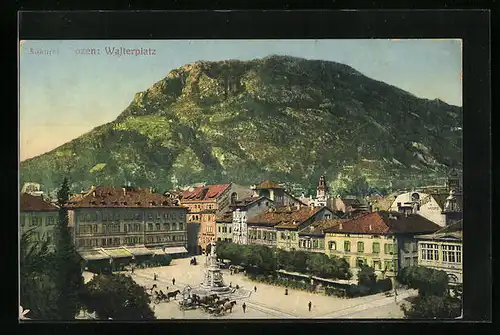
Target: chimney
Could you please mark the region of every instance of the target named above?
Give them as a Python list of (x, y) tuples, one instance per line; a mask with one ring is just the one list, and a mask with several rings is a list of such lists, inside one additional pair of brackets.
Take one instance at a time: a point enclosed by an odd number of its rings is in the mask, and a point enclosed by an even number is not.
[(340, 223), (339, 226), (339, 230), (342, 230), (342, 223)]
[(96, 192), (94, 190), (92, 193), (93, 198), (94, 197), (96, 196)]
[(126, 196), (126, 188), (124, 187), (122, 189), (123, 191), (123, 195)]
[(301, 206), (300, 202), (297, 202), (296, 205), (296, 209), (299, 210), (300, 210)]
[(373, 225), (369, 224), (369, 231), (372, 231), (372, 226)]

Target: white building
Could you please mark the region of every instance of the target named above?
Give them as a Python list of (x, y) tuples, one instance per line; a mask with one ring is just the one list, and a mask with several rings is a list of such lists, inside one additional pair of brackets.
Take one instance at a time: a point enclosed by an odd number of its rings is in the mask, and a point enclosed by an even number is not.
[(463, 221), (461, 220), (431, 234), (416, 236), (418, 240), (418, 265), (444, 271), (448, 274), (450, 285), (463, 283), (462, 243), (463, 231)]
[(390, 207), (389, 211), (405, 212), (418, 214), (442, 227), (446, 226), (446, 215), (443, 213), (444, 207), (448, 194), (429, 194), (417, 191), (406, 192), (397, 196)]
[(266, 197), (254, 197), (250, 198), (244, 199), (231, 206), (233, 210), (233, 214), (232, 233), (233, 233), (232, 242), (238, 244), (247, 244), (248, 242), (247, 234), (248, 234), (247, 224), (247, 220), (269, 210), (269, 208), (274, 208), (274, 202)]

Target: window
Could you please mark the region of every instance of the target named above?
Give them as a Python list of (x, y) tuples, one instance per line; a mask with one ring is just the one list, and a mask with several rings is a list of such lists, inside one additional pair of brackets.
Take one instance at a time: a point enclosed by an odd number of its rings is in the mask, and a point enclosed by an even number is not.
[(374, 242), (372, 246), (372, 253), (378, 254), (380, 251), (380, 244), (378, 242)]
[(108, 219), (108, 214), (104, 212), (103, 214), (102, 212), (102, 221), (107, 221)]
[(357, 267), (361, 267), (366, 264), (365, 260), (362, 258), (358, 258), (357, 257), (356, 262)]
[(159, 213), (157, 213), (156, 218), (157, 222), (159, 220), (161, 220), (161, 214)]
[(283, 232), (281, 232), (281, 239), (286, 239), (285, 233)]
[(97, 224), (94, 224), (93, 227), (93, 232), (96, 233), (97, 233), (98, 229), (96, 228), (98, 228)]
[(328, 244), (328, 248), (331, 250), (336, 250), (336, 242), (334, 241), (329, 241)]
[(172, 215), (172, 219), (176, 219), (176, 215), (174, 212)]
[(163, 224), (164, 230), (168, 230), (168, 224), (166, 223)]
[(442, 245), (443, 258), (443, 262), (457, 263), (461, 263), (461, 246), (449, 245)]
[(54, 225), (54, 218), (53, 216), (49, 216), (47, 219), (47, 225)]
[(384, 268), (387, 270), (392, 271), (393, 269), (393, 261), (391, 260), (385, 260), (384, 263)]
[(149, 220), (153, 220), (153, 214), (152, 213), (148, 213), (148, 218)]
[(31, 222), (31, 226), (37, 226), (38, 224), (38, 217), (34, 216), (33, 215)]
[(349, 252), (351, 250), (351, 246), (350, 241), (344, 241), (344, 251)]
[(294, 231), (293, 233), (292, 231), (291, 236), (292, 241), (295, 241), (296, 237)]
[(160, 231), (161, 230), (161, 226), (158, 222), (156, 225), (156, 231)]
[(262, 233), (259, 229), (257, 232), (257, 238), (260, 239), (261, 239), (261, 233)]
[(376, 270), (380, 270), (381, 268), (381, 264), (380, 260), (374, 260), (373, 263), (373, 268)]
[(331, 215), (329, 214), (325, 214), (325, 219), (330, 219), (331, 217)]
[(148, 223), (148, 231), (153, 231), (154, 228), (152, 223)]
[(421, 256), (422, 260), (437, 261), (439, 260), (439, 256), (438, 245), (436, 244), (426, 243), (422, 243), (421, 246)]
[(362, 252), (360, 253), (364, 252), (364, 243), (362, 242), (357, 242), (357, 252)]
[(403, 249), (407, 252), (411, 251), (411, 242), (405, 241), (403, 244)]
[(135, 214), (135, 220), (139, 220), (138, 221), (142, 220), (142, 215), (140, 213), (136, 213), (138, 214)]
[(232, 231), (232, 228), (230, 226), (229, 228), (229, 232), (231, 235)]
[(387, 254), (393, 254), (394, 250), (394, 244), (392, 243), (388, 243), (384, 244), (384, 253)]

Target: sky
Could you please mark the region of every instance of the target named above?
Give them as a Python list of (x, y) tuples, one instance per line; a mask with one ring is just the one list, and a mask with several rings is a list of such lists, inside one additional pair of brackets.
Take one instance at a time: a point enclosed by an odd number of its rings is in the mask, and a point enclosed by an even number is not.
[[(249, 60), (275, 54), (339, 62), (350, 66), (369, 77), (396, 86), (422, 98), (433, 99), (437, 98), (450, 104), (462, 106), (462, 53), (461, 40), (390, 40), (360, 39), (356, 40), (94, 40), (60, 40), (52, 41), (32, 40), (20, 42), (19, 59), (20, 110), (19, 115), (19, 148), (21, 161), (47, 152), (91, 130), (95, 127), (114, 120), (130, 103), (137, 92), (144, 91), (166, 76), (171, 70), (199, 60), (213, 61), (229, 59)], [(150, 49), (155, 51), (148, 55), (107, 55), (111, 49), (120, 47)], [(81, 49), (99, 50), (100, 54), (82, 54)]]

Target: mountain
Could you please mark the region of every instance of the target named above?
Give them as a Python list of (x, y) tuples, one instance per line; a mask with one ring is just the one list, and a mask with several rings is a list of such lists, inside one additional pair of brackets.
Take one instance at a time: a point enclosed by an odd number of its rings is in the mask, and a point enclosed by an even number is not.
[(164, 78), (145, 91), (138, 93), (128, 107), (112, 122), (103, 125), (47, 153), (21, 162), (21, 183), (34, 181), (41, 183), (48, 189), (58, 186), (64, 174), (69, 174), (74, 189), (86, 188), (93, 184), (122, 185), (126, 180), (142, 186), (155, 186), (163, 190), (175, 183), (182, 185), (199, 182), (216, 183), (229, 181), (249, 185), (267, 179), (290, 182), (308, 187), (316, 185), (319, 175), (325, 174), (331, 182), (340, 172), (345, 174), (354, 169), (365, 176), (373, 185), (387, 185), (389, 180), (405, 185), (435, 181), (450, 167), (462, 169), (462, 108), (436, 100), (421, 99), (396, 87), (369, 78), (349, 66), (333, 62), (274, 55), (249, 61), (230, 60), (214, 62), (200, 61), (173, 70)]

